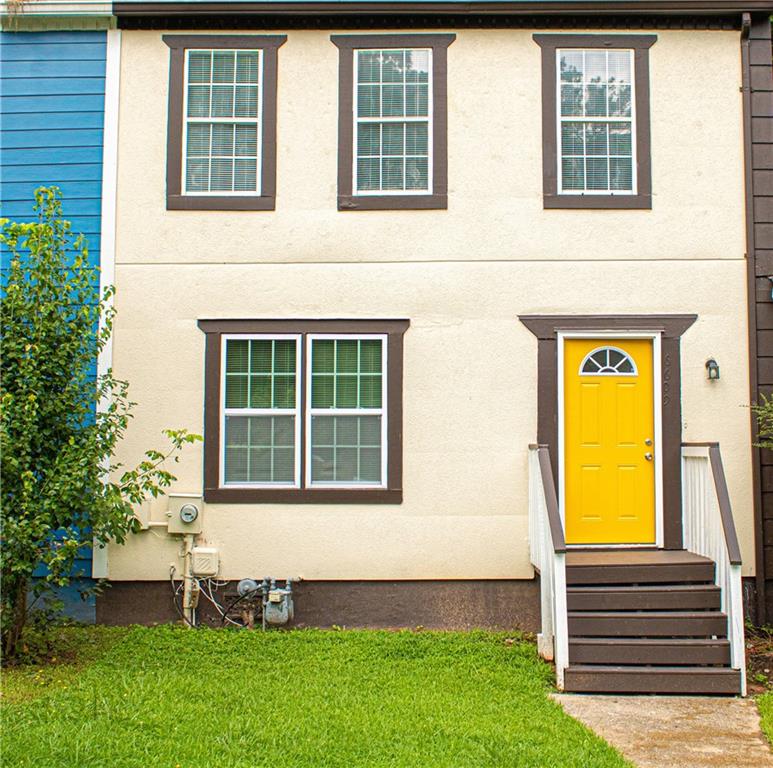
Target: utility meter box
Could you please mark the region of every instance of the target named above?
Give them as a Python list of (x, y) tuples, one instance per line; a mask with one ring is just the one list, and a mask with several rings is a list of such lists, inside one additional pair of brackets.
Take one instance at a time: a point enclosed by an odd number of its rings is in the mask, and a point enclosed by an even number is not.
[(195, 577), (211, 577), (217, 575), (219, 568), (219, 557), (217, 548), (212, 547), (194, 547), (192, 551), (192, 572)]
[(198, 534), (202, 532), (203, 498), (198, 494), (168, 494), (167, 531), (172, 534)]

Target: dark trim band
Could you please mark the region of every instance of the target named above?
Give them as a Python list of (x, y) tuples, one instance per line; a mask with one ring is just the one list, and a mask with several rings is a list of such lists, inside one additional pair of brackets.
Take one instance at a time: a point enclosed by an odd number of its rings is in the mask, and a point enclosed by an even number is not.
[(461, 16), (490, 15), (503, 16), (516, 14), (537, 15), (541, 16), (591, 14), (615, 15), (620, 14), (692, 14), (696, 15), (739, 14), (745, 11), (769, 12), (770, 6), (769, 0), (577, 0), (539, 0), (516, 2), (396, 2), (385, 0), (370, 2), (113, 2), (113, 14), (117, 17), (231, 16), (238, 17), (259, 15), (272, 16), (289, 16), (310, 15), (323, 16), (370, 15), (393, 16), (428, 15), (452, 15)]
[[(206, 335), (205, 366), (204, 463), (204, 500), (209, 503), (265, 503), (400, 504), (402, 500), (402, 452), (403, 337), (410, 324), (410, 320), (309, 320), (201, 319), (197, 325)], [(374, 489), (300, 488), (229, 488), (220, 486), (220, 396), (222, 335), (232, 333), (296, 333), (304, 336), (309, 333), (354, 334), (378, 333), (387, 335), (387, 487)], [(301, 478), (305, 478), (305, 419), (301, 419), (301, 444), (296, 448), (301, 451)], [(305, 345), (302, 341), (300, 381), (305, 381), (307, 363)], [(306, 387), (301, 387), (301, 415), (306, 411)]]
[(680, 337), (697, 320), (697, 315), (604, 315), (592, 316), (570, 315), (523, 315), (518, 318), (538, 339), (538, 444), (550, 446), (554, 477), (558, 483), (558, 350), (557, 335), (559, 331), (596, 331), (600, 332), (629, 331), (661, 332), (661, 372), (664, 545), (666, 549), (682, 549), (681, 448), (681, 398)]
[[(285, 35), (163, 35), (162, 39), (171, 50), (170, 65), (167, 148), (167, 210), (274, 210), (276, 193), (277, 50), (287, 39)], [(235, 49), (244, 48), (263, 50), (263, 77), (261, 99), (262, 106), (261, 185), (261, 195), (182, 195), (184, 72), (184, 49), (193, 47), (208, 49)]]
[[(649, 49), (657, 40), (657, 35), (595, 34), (549, 34), (534, 34), (533, 39), (542, 49), (542, 120), (543, 142), (543, 204), (545, 209), (648, 209), (652, 208), (649, 73)], [(557, 106), (556, 65), (556, 52), (558, 48), (621, 48), (634, 50), (637, 192), (632, 195), (613, 195), (559, 194), (557, 173), (559, 159), (556, 112)]]
[[(339, 116), (338, 139), (338, 210), (382, 210), (447, 209), (447, 48), (456, 39), (454, 34), (375, 35), (332, 35), (331, 40), (339, 49)], [(433, 98), (432, 167), (432, 193), (412, 195), (354, 195), (353, 190), (354, 136), (353, 103), (354, 77), (354, 50), (358, 48), (398, 48), (417, 47), (432, 49), (432, 94)]]

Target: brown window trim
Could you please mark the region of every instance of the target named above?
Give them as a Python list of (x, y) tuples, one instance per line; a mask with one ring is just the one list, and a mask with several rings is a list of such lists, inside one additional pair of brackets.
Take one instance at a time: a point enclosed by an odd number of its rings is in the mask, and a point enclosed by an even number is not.
[[(167, 210), (274, 210), (276, 193), (276, 123), (277, 101), (277, 50), (286, 40), (286, 35), (163, 35), (162, 39), (171, 50), (169, 86), (167, 151)], [(182, 195), (184, 72), (184, 53), (188, 48), (217, 49), (261, 49), (263, 53), (263, 88), (259, 96), (262, 100), (261, 195), (215, 195)]]
[[(542, 117), (543, 139), (543, 207), (547, 209), (652, 209), (651, 179), (650, 97), (649, 90), (649, 49), (657, 40), (657, 35), (595, 34), (534, 34), (533, 39), (540, 46), (542, 54)], [(637, 195), (611, 195), (559, 194), (557, 186), (558, 143), (556, 119), (557, 100), (556, 83), (556, 52), (557, 48), (617, 48), (634, 50), (634, 68), (636, 127)]]
[[(456, 34), (374, 34), (370, 35), (331, 35), (331, 41), (339, 48), (339, 121), (338, 144), (338, 210), (376, 210), (447, 209), (447, 48), (456, 39)], [(433, 135), (432, 140), (432, 193), (424, 195), (357, 195), (353, 193), (353, 122), (354, 50), (360, 48), (412, 48), (432, 48)]]
[[(204, 500), (209, 503), (331, 503), (400, 504), (402, 500), (402, 422), (403, 336), (411, 321), (402, 319), (380, 320), (279, 320), (201, 319), (197, 324), (206, 336), (205, 371)], [(305, 338), (308, 333), (355, 334), (387, 334), (387, 487), (374, 489), (342, 488), (224, 488), (219, 483), (221, 346), (223, 334), (249, 334), (294, 333), (303, 335), (299, 381), (304, 382), (307, 364)], [(301, 420), (301, 480), (305, 479), (305, 418)], [(306, 412), (306, 387), (301, 388), (301, 415)]]
[(654, 315), (522, 315), (518, 318), (538, 340), (537, 353), (538, 380), (537, 393), (537, 442), (549, 446), (554, 477), (558, 484), (558, 353), (557, 335), (559, 331), (597, 331), (601, 335), (616, 331), (644, 331), (661, 333), (661, 372), (663, 492), (664, 543), (665, 549), (682, 549), (681, 446), (682, 442), (680, 338), (697, 321), (697, 314)]

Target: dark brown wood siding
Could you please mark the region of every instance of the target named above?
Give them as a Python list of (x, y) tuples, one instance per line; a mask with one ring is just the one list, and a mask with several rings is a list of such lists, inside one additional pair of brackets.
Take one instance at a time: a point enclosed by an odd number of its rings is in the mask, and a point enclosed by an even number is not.
[[(746, 125), (747, 221), (748, 256), (749, 260), (750, 350), (752, 357), (751, 384), (751, 399), (758, 399), (761, 393), (773, 394), (773, 300), (771, 296), (773, 269), (773, 52), (771, 46), (771, 26), (768, 15), (755, 15), (751, 19), (744, 55), (744, 102)], [(755, 490), (757, 577), (757, 618), (760, 623), (773, 619), (773, 451), (754, 451), (755, 475), (759, 487)]]

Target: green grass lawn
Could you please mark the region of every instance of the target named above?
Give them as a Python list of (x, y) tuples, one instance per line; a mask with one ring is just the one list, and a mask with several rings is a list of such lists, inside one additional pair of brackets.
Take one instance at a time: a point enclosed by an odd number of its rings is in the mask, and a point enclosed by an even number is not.
[(761, 729), (773, 748), (773, 689), (768, 691), (756, 697), (756, 700), (760, 715), (760, 725)]
[(7, 670), (3, 678), (2, 750), (3, 766), (65, 767), (222, 768), (233, 766), (268, 766), (279, 768), (330, 766), (481, 768), (485, 766), (613, 768), (628, 765), (611, 747), (568, 716), (549, 697), (553, 671), (538, 659), (533, 644), (490, 632), (461, 633), (303, 630), (260, 632), (155, 627), (123, 629), (89, 628), (59, 630), (65, 653), (76, 660)]

